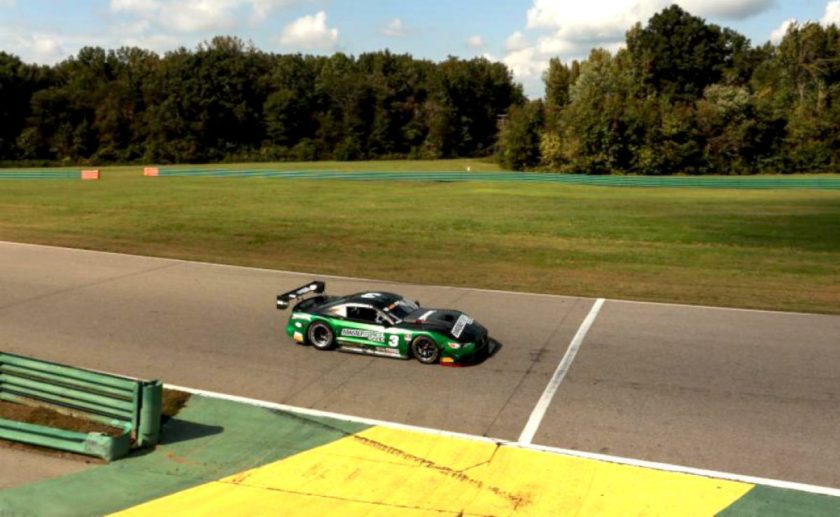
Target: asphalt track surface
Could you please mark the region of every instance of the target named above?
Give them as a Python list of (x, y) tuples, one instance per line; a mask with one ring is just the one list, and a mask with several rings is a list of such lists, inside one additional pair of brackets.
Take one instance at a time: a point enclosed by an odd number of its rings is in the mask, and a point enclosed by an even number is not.
[[(595, 301), (590, 299), (399, 284), (326, 277), (329, 292), (338, 294), (364, 290), (391, 290), (421, 301), (425, 307), (458, 307), (485, 324), (502, 348), (479, 366), (447, 368), (405, 361), (316, 350), (291, 343), (282, 333), (288, 313), (274, 310), (274, 295), (312, 280), (312, 275), (0, 242), (0, 350), (186, 386), (326, 411), (516, 441)], [(831, 487), (840, 487), (840, 317), (610, 301), (602, 307), (543, 417), (532, 441), (536, 444)]]

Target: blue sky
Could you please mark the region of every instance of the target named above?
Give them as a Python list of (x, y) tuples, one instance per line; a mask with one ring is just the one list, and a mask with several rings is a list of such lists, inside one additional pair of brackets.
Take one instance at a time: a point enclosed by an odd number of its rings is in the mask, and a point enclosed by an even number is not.
[[(216, 34), (237, 35), (266, 51), (326, 53), (341, 51), (354, 54), (385, 48), (439, 61), (449, 55), (463, 57), (484, 56), (507, 63), (532, 98), (542, 94), (540, 76), (549, 58), (557, 56), (565, 60), (584, 57), (592, 47), (619, 48), (626, 28), (669, 5), (673, 0), (283, 0), (0, 0), (0, 49), (18, 55), (27, 61), (52, 64), (69, 56), (86, 44), (114, 48), (124, 45), (135, 45), (161, 52), (184, 46), (191, 48)], [(777, 37), (791, 20), (840, 23), (840, 0), (683, 0), (675, 2), (693, 13), (743, 33), (758, 44)]]

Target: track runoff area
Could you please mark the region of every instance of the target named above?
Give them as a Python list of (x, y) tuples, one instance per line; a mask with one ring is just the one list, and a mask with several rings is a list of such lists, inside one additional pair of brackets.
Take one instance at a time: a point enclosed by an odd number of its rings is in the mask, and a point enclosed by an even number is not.
[(324, 277), (329, 291), (337, 294), (367, 289), (397, 291), (429, 305), (461, 308), (486, 325), (502, 346), (497, 354), (475, 367), (455, 369), (424, 366), (417, 363), (318, 351), (289, 344), (282, 336), (285, 315), (273, 311), (273, 295), (309, 281), (312, 275), (0, 242), (0, 286), (6, 295), (0, 314), (4, 350), (137, 376), (158, 376), (204, 399), (272, 410), (323, 422), (349, 422), (362, 426), (321, 445), (273, 462), (268, 454), (259, 465), (133, 506), (128, 513), (145, 514), (204, 508), (257, 512), (279, 507), (298, 508), (301, 514), (339, 506), (351, 514), (433, 512), (476, 514), (548, 513), (709, 515), (724, 511), (739, 514), (783, 508), (814, 514), (832, 514), (838, 511), (837, 428), (836, 336), (840, 335), (840, 317), (583, 299)]

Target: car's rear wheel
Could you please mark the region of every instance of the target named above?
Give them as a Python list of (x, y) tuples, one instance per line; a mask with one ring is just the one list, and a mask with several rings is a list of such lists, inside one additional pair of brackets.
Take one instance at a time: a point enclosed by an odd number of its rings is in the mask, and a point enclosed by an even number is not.
[(308, 341), (314, 348), (321, 350), (328, 350), (332, 348), (335, 340), (333, 331), (325, 322), (317, 321), (311, 324), (307, 332)]
[(430, 338), (423, 336), (419, 336), (412, 341), (411, 346), (412, 355), (420, 362), (424, 364), (433, 364), (439, 359), (440, 351), (436, 343)]

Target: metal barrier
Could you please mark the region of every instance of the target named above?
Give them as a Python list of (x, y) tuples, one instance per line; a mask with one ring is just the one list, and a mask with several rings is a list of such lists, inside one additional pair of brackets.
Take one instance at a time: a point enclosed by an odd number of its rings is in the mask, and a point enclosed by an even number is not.
[(123, 430), (120, 436), (112, 437), (97, 433), (79, 433), (42, 426), (0, 419), (0, 438), (98, 456), (110, 460), (126, 454), (131, 446), (142, 447), (155, 445), (159, 441), (162, 398), (162, 385), (160, 381), (146, 381), (83, 369), (6, 353), (0, 353), (0, 400), (32, 406), (44, 406), (59, 412), (88, 419)]
[(475, 172), (453, 171), (448, 172), (392, 171), (369, 172), (363, 171), (339, 171), (317, 170), (282, 171), (266, 169), (168, 168), (158, 170), (161, 177), (200, 177), (223, 178), (239, 177), (316, 180), (379, 181), (446, 182), (506, 182), (581, 185), (609, 187), (739, 189), (803, 189), (840, 190), (840, 178), (835, 175), (813, 176), (804, 176), (793, 174), (785, 176), (771, 175), (737, 176), (628, 176), (517, 172)]

